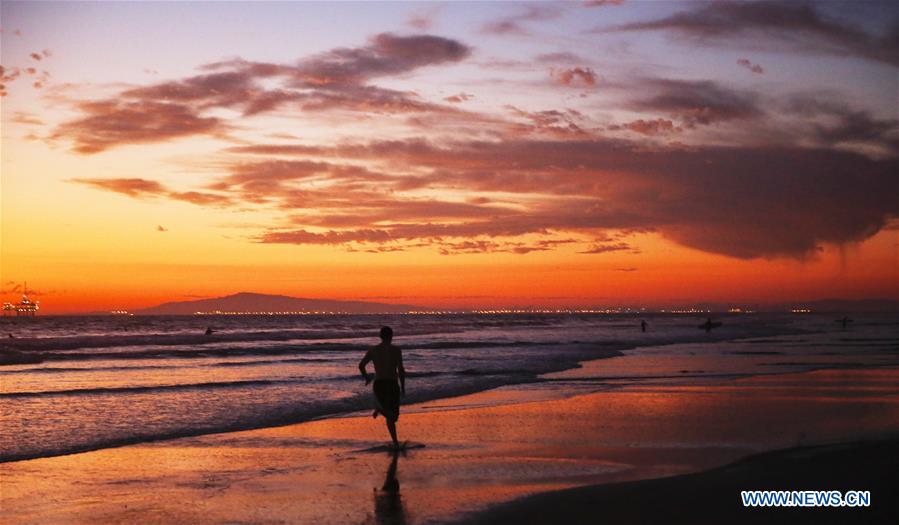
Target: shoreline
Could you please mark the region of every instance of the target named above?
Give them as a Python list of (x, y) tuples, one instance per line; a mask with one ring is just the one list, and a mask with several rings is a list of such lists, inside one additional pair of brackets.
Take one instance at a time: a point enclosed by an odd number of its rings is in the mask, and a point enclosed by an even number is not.
[[(624, 352), (645, 348), (661, 348), (672, 345), (731, 342), (753, 337), (743, 333), (730, 334), (724, 333), (693, 335), (672, 341), (623, 342), (609, 341), (585, 342), (572, 344), (592, 346), (592, 355), (561, 359), (559, 363), (538, 373), (506, 377), (476, 385), (468, 385), (448, 391), (435, 392), (423, 395), (413, 391), (407, 399), (407, 403), (423, 403), (469, 395), (504, 387), (540, 383), (543, 376), (578, 370), (588, 363), (601, 362), (612, 358), (625, 356)], [(98, 444), (57, 451), (20, 454), (0, 455), (0, 464), (44, 458), (57, 457), (94, 451), (191, 437), (269, 428), (275, 428), (328, 418), (347, 417), (360, 411), (357, 407), (367, 404), (368, 392), (363, 392), (352, 402), (345, 400), (330, 402), (331, 406), (323, 406), (296, 417), (264, 419), (251, 423), (239, 423), (214, 429), (193, 429), (149, 437), (139, 436), (102, 442)], [(766, 336), (802, 335), (804, 330), (781, 330), (771, 330)], [(11, 393), (10, 397), (21, 397), (23, 394)], [(55, 395), (52, 391), (40, 395)], [(46, 361), (42, 365), (56, 361)]]
[[(630, 351), (681, 345), (730, 342), (736, 342), (757, 337), (744, 334), (717, 333), (697, 335), (674, 341), (639, 343), (607, 342), (603, 347), (598, 343), (577, 343), (594, 346), (594, 355), (573, 362), (566, 361), (541, 372), (517, 376), (509, 376), (497, 381), (488, 381), (478, 385), (467, 385), (450, 391), (434, 392), (423, 395), (413, 392), (406, 401), (411, 404), (419, 404), (481, 393), (499, 388), (538, 384), (545, 381), (557, 381), (553, 376), (572, 382), (596, 382), (596, 377), (577, 377), (577, 371), (598, 365), (612, 358), (627, 356)], [(201, 436), (281, 427), (332, 418), (350, 417), (362, 411), (355, 407), (366, 404), (368, 393), (364, 391), (351, 401), (343, 400), (329, 402), (332, 406), (323, 406), (296, 417), (265, 419), (249, 424), (239, 423), (215, 429), (195, 429), (150, 437), (140, 436), (110, 441), (94, 445), (59, 451), (11, 455), (0, 455), (0, 464), (44, 458), (56, 457), (134, 445)], [(795, 373), (789, 370), (781, 371), (728, 373), (717, 375), (704, 374), (700, 379), (719, 380), (733, 380), (770, 375), (779, 375)], [(782, 329), (769, 332), (765, 337), (793, 336), (808, 333), (819, 333), (798, 329)], [(687, 380), (694, 378), (680, 374), (672, 374), (665, 376), (645, 376), (638, 379)], [(806, 371), (851, 368), (843, 363), (810, 368)], [(610, 383), (605, 388), (621, 388), (615, 381), (625, 378), (613, 377), (599, 378)], [(890, 363), (881, 366), (888, 367), (896, 366)], [(14, 393), (7, 395), (14, 397), (22, 395)], [(53, 392), (46, 392), (41, 395), (53, 395)], [(862, 370), (873, 365), (862, 365)]]
[[(709, 524), (731, 523), (742, 524), (844, 523), (895, 524), (899, 518), (899, 433), (889, 438), (774, 450), (746, 457), (725, 466), (685, 475), (617, 483), (599, 484), (536, 494), (498, 505), (461, 519), (455, 523), (473, 524), (522, 525), (564, 523), (571, 525), (592, 524), (603, 521), (619, 524), (672, 523)], [(870, 490), (871, 504), (867, 507), (744, 507), (740, 495), (741, 490), (824, 491)]]
[[(352, 417), (367, 410), (357, 408), (369, 404), (370, 393), (367, 386), (365, 391), (351, 401), (339, 400), (332, 403), (342, 405), (351, 405), (356, 408), (347, 408), (343, 406), (337, 409), (325, 406), (296, 418), (262, 421), (257, 424), (249, 424), (239, 423), (233, 426), (209, 431), (204, 429), (151, 437), (139, 437), (104, 443), (98, 446), (92, 446), (59, 452), (35, 454), (23, 454), (15, 456), (0, 456), (0, 465), (22, 461), (58, 457), (130, 446), (156, 443), (180, 439), (285, 427), (310, 422), (338, 418)], [(406, 399), (410, 404), (415, 405), (473, 395), (501, 388), (540, 383), (540, 375), (563, 372), (580, 368), (584, 362), (594, 362), (622, 356), (622, 351), (638, 348), (633, 346), (611, 345), (596, 351), (605, 355), (595, 356), (588, 360), (575, 362), (572, 366), (555, 367), (538, 374), (532, 374), (528, 377), (523, 375), (508, 381), (487, 382), (458, 388), (450, 392), (434, 392), (435, 396), (412, 394)]]
[(895, 396), (899, 370), (829, 370), (771, 377), (754, 377), (708, 385), (640, 385), (558, 398), (557, 385), (544, 389), (529, 383), (406, 407), (398, 425), (401, 439), (427, 445), (410, 451), (393, 466), (400, 506), (385, 510), (383, 486), (391, 471), (391, 457), (382, 450), (387, 437), (382, 421), (366, 415), (324, 419), (280, 427), (200, 436), (1, 464), (3, 511), (16, 523), (77, 522), (116, 523), (125, 522), (380, 523), (394, 515), (409, 523), (450, 523), (525, 496), (576, 487), (673, 476), (713, 469), (760, 451), (792, 447), (798, 442), (852, 441), (899, 430), (899, 399)]

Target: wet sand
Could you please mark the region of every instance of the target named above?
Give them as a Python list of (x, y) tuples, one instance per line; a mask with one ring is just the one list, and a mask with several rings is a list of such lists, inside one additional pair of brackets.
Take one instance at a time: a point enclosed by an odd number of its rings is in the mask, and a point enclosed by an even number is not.
[[(825, 443), (846, 442), (899, 433), (899, 370), (886, 368), (869, 370), (835, 370), (684, 385), (633, 386), (610, 389), (560, 381), (511, 387), (406, 407), (398, 425), (401, 438), (427, 445), (398, 458), (394, 483), (390, 483), (392, 457), (383, 451), (368, 450), (386, 443), (384, 422), (363, 414), (275, 428), (180, 439), (0, 465), (0, 483), (3, 523), (429, 523), (475, 519), (485, 509), (530, 495), (575, 487), (681, 475), (715, 468), (762, 451)], [(647, 496), (651, 490), (637, 486), (634, 494)], [(763, 470), (776, 472), (780, 467), (776, 461)]]
[[(464, 522), (473, 524), (518, 525), (560, 523), (575, 525), (601, 522), (622, 524), (677, 523), (702, 524), (795, 524), (799, 523), (820, 524), (863, 523), (869, 525), (899, 523), (899, 439), (844, 444), (794, 448), (755, 455), (727, 466), (700, 473), (658, 479), (583, 487), (539, 494), (496, 506), (474, 516), (467, 516)], [(852, 490), (865, 490), (871, 493), (870, 507), (782, 507), (778, 508), (744, 507), (739, 493), (748, 490), (838, 490), (843, 493)]]

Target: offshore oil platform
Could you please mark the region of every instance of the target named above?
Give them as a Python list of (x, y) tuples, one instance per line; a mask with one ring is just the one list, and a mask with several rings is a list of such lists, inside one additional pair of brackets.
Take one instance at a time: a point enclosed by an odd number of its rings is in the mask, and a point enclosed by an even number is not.
[(22, 298), (18, 303), (4, 302), (2, 306), (2, 314), (5, 316), (21, 316), (34, 317), (40, 309), (39, 301), (33, 301), (28, 298), (27, 281), (23, 287), (23, 293)]

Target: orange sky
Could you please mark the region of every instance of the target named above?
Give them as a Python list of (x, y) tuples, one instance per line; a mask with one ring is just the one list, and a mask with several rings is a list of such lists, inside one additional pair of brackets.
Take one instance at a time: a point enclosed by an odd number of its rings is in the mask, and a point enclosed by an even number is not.
[[(0, 281), (3, 300), (14, 300), (24, 280), (47, 313), (124, 309), (245, 291), (338, 299), (365, 299), (439, 307), (675, 305), (704, 301), (745, 304), (830, 298), (899, 297), (899, 201), (895, 50), (851, 39), (853, 29), (877, 36), (897, 9), (865, 7), (837, 26), (791, 13), (789, 3), (765, 13), (749, 3), (729, 9), (684, 3), (618, 5), (478, 3), (477, 9), (454, 5), (425, 10), (419, 4), (177, 4), (85, 6), (4, 2), (2, 13), (2, 149), (0, 157)], [(689, 31), (730, 17), (738, 29), (727, 36), (707, 28), (703, 42)], [(765, 18), (791, 15), (795, 27), (766, 26)], [(209, 20), (202, 35), (188, 21), (199, 16)], [(751, 43), (759, 32), (771, 37), (765, 49)]]

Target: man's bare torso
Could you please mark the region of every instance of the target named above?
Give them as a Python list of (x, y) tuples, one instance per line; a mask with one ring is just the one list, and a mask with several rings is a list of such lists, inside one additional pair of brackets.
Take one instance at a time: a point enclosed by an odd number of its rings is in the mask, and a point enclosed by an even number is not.
[(390, 344), (381, 343), (368, 351), (367, 356), (373, 362), (375, 369), (375, 380), (390, 379), (397, 379), (397, 369), (402, 366), (402, 359), (400, 349)]

